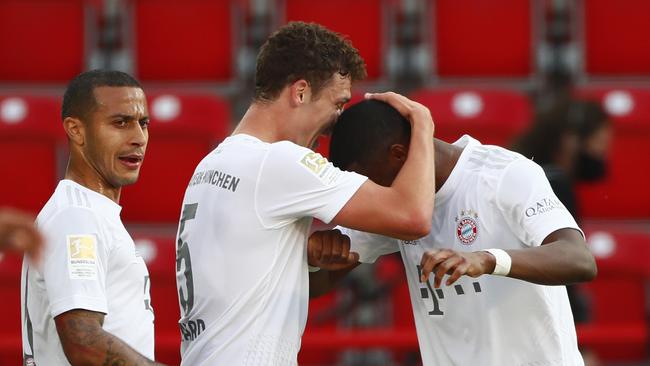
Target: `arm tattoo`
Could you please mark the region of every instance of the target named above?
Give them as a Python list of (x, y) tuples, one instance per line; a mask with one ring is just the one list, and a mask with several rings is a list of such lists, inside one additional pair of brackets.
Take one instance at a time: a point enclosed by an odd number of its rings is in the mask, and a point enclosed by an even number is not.
[(104, 314), (83, 310), (72, 310), (55, 317), (56, 327), (66, 356), (71, 364), (80, 363), (107, 366), (136, 366), (161, 365), (146, 358), (115, 336), (102, 329)]

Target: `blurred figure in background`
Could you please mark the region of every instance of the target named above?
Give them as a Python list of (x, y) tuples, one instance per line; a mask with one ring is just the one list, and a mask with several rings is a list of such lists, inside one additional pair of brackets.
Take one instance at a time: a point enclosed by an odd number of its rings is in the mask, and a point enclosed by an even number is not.
[(39, 258), (40, 253), (42, 246), (42, 238), (34, 224), (35, 218), (25, 212), (8, 207), (4, 207), (0, 209), (0, 252), (9, 251), (25, 252), (31, 257), (35, 259)]
[[(580, 224), (580, 206), (576, 196), (575, 187), (577, 183), (598, 181), (607, 175), (606, 159), (611, 140), (611, 124), (607, 115), (598, 102), (589, 101), (564, 100), (543, 111), (539, 111), (533, 124), (515, 143), (512, 149), (532, 159), (542, 167), (556, 195)], [(570, 285), (567, 288), (570, 303), (576, 324), (589, 322), (590, 318), (589, 302), (578, 286)], [(595, 366), (601, 364), (593, 352), (582, 349), (586, 365)]]

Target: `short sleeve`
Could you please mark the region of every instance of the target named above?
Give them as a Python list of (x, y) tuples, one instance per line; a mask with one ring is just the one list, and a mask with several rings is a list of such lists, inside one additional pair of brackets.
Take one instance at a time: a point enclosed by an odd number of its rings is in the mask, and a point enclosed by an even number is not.
[(497, 203), (511, 229), (526, 246), (539, 246), (548, 235), (557, 230), (565, 228), (572, 228), (578, 230), (584, 236), (573, 217), (554, 193), (541, 167), (529, 159), (518, 159), (510, 164), (506, 169), (498, 185), (496, 196)]
[(285, 225), (303, 217), (314, 217), (326, 223), (330, 222), (366, 180), (366, 177), (355, 173), (340, 170), (319, 154), (289, 142), (281, 142), (272, 144), (261, 167), (255, 194), (256, 210), (263, 225), (267, 227), (277, 227)]
[(342, 227), (337, 227), (342, 233), (350, 237), (350, 251), (355, 252), (359, 254), (359, 262), (364, 263), (374, 263), (380, 256), (400, 251), (399, 250), (398, 240), (396, 239), (376, 234), (364, 232)]
[(70, 207), (58, 213), (40, 227), (46, 237), (46, 245), (42, 272), (49, 300), (52, 317), (73, 309), (82, 309), (104, 313), (108, 312), (105, 286), (106, 280), (106, 270), (108, 262), (108, 245), (102, 231), (98, 218), (94, 212), (85, 208), (75, 207)]

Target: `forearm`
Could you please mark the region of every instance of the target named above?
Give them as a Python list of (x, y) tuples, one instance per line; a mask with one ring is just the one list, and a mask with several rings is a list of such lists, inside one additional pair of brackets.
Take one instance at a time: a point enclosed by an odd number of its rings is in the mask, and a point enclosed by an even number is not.
[(402, 207), (418, 207), (421, 213), (429, 217), (432, 215), (434, 206), (435, 180), (435, 161), (433, 139), (433, 125), (428, 121), (416, 121), (412, 126), (412, 130), (408, 156), (402, 168), (396, 177), (391, 187), (399, 193)]
[(94, 314), (90, 314), (77, 310), (77, 314), (56, 319), (57, 329), (65, 354), (71, 365), (76, 366), (113, 365), (128, 366), (148, 366), (163, 365), (152, 361), (140, 354), (122, 340), (103, 329)]
[(360, 263), (358, 263), (349, 267), (335, 271), (321, 270), (309, 273), (309, 294), (310, 298), (317, 298), (327, 293), (336, 287), (340, 283), (341, 279), (353, 269), (357, 267)]
[(512, 259), (512, 265), (508, 277), (515, 278), (542, 285), (564, 285), (592, 280), (596, 275), (597, 271), (594, 258), (584, 244), (570, 242), (566, 240), (558, 240), (538, 247), (518, 250), (507, 250)]

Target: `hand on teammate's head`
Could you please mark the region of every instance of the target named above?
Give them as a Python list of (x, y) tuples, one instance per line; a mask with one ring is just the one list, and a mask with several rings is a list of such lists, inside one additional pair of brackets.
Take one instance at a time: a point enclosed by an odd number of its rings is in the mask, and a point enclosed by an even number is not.
[(40, 233), (37, 229), (34, 223), (34, 217), (24, 212), (11, 208), (0, 208), (0, 250), (4, 251), (25, 252), (34, 260), (39, 260), (43, 244), (43, 239)]

